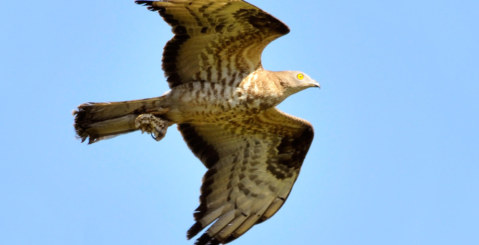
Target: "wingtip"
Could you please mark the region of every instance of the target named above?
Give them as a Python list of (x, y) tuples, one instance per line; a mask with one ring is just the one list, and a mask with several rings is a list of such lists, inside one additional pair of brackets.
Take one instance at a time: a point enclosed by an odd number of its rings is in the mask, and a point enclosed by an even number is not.
[(144, 6), (148, 6), (147, 10), (148, 9), (149, 10), (153, 10), (150, 8), (154, 8), (152, 6), (153, 1), (135, 1), (136, 4)]
[(218, 240), (212, 237), (206, 233), (196, 240), (195, 245), (218, 245), (221, 243)]
[(161, 7), (157, 7), (153, 6), (153, 2), (154, 3), (158, 1), (135, 1), (135, 3), (143, 6), (147, 6), (147, 9), (154, 12), (158, 11), (162, 11), (162, 8)]
[(152, 2), (150, 1), (135, 1), (136, 4), (146, 5), (147, 4)]
[(204, 228), (201, 224), (200, 222), (196, 222), (187, 232), (187, 239), (189, 240), (195, 236)]

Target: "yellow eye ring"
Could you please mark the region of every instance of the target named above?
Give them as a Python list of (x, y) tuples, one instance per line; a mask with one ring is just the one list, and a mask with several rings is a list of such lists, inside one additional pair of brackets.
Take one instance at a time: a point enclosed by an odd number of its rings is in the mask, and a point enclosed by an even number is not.
[(304, 75), (302, 73), (298, 73), (300, 74), (297, 74), (297, 78), (300, 80), (304, 79)]

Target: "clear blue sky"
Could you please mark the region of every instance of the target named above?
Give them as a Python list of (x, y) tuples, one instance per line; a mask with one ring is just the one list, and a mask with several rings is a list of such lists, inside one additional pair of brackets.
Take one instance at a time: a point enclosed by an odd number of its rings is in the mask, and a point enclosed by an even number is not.
[[(299, 177), (287, 202), (273, 218), (255, 227), (233, 244), (319, 244), (323, 245), (444, 244), (479, 244), (479, 58), (479, 1), (467, 0), (384, 1), (380, 0), (349, 1), (333, 0), (264, 1), (256, 0), (253, 3), (282, 20), (291, 27), (291, 33), (268, 46), (263, 55), (264, 66), (271, 70), (302, 70), (321, 83), (323, 88), (306, 90), (291, 97), (280, 106), (282, 110), (306, 119), (314, 125), (316, 135)], [(70, 245), (125, 244), (194, 244), (185, 238), (186, 231), (193, 222), (192, 212), (197, 207), (201, 179), (205, 169), (188, 149), (175, 128), (171, 127), (165, 139), (157, 143), (148, 135), (134, 133), (91, 145), (82, 144), (75, 138), (71, 113), (76, 106), (87, 101), (113, 101), (151, 97), (163, 94), (168, 89), (160, 67), (162, 48), (171, 35), (170, 29), (158, 15), (134, 4), (132, 0), (78, 1), (53, 1), (4, 1), (0, 11), (0, 97), (3, 105), (0, 115), (1, 152), (0, 159), (0, 244)]]

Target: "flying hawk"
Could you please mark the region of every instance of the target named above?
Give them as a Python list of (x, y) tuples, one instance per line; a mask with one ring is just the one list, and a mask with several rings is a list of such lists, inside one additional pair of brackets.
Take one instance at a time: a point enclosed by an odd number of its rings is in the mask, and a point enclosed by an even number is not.
[(273, 40), (289, 32), (289, 28), (271, 15), (248, 3), (240, 0), (165, 0), (161, 1), (135, 1), (146, 6), (152, 11), (157, 11), (172, 28), (174, 36), (165, 46), (162, 60), (170, 91), (159, 97), (132, 101), (82, 104), (74, 111), (76, 132), (83, 142), (88, 138), (90, 144), (117, 135), (139, 130), (151, 133), (155, 140), (161, 140), (169, 126), (176, 124), (184, 139), (193, 153), (201, 160), (208, 170), (204, 176), (199, 205), (194, 214), (196, 222), (186, 233), (189, 240), (212, 223), (206, 232), (198, 238), (196, 244), (214, 244), (227, 243), (239, 237), (252, 227), (274, 215), (286, 200), (298, 175), (313, 138), (313, 129), (310, 123), (280, 111), (274, 107), (291, 95), (309, 87), (319, 87), (318, 83), (302, 72), (296, 71), (269, 71), (262, 68), (261, 57), (263, 49)]

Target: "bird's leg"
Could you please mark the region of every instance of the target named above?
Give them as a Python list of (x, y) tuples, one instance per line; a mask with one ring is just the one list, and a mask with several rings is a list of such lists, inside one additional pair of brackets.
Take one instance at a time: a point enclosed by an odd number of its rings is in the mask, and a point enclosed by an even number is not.
[(135, 120), (135, 127), (139, 129), (143, 132), (146, 132), (151, 133), (152, 136), (156, 141), (160, 141), (165, 135), (168, 127), (172, 124), (171, 122), (158, 117), (153, 114), (145, 113), (147, 114), (140, 114)]

